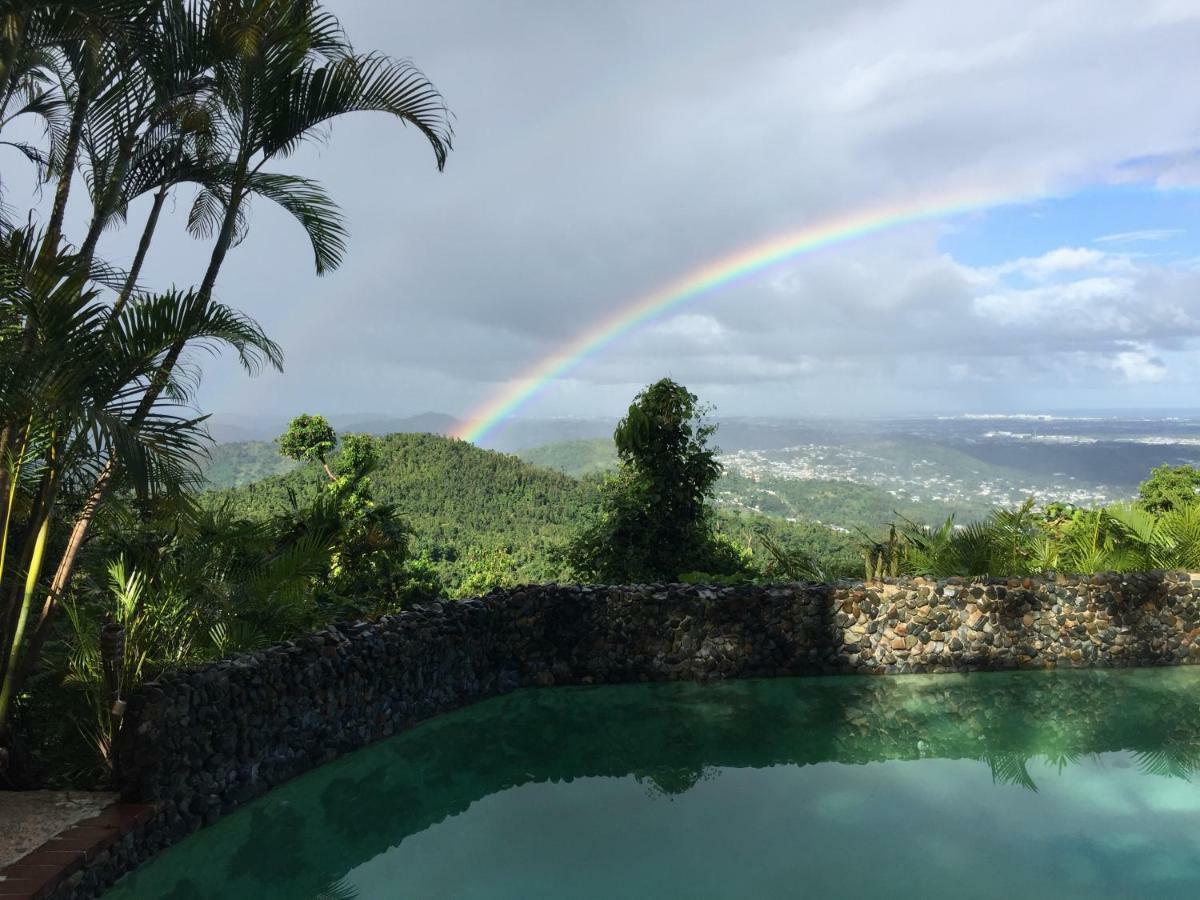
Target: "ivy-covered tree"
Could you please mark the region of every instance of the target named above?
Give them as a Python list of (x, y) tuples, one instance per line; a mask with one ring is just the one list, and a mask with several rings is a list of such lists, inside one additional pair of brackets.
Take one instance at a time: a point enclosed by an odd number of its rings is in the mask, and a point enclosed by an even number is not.
[(574, 538), (566, 554), (578, 577), (605, 582), (676, 580), (682, 572), (703, 571), (721, 575), (736, 570), (740, 564), (735, 550), (716, 533), (711, 499), (722, 470), (708, 441), (716, 429), (704, 419), (708, 411), (686, 387), (664, 378), (640, 392), (613, 435), (620, 460), (620, 470), (603, 483), (599, 516)]

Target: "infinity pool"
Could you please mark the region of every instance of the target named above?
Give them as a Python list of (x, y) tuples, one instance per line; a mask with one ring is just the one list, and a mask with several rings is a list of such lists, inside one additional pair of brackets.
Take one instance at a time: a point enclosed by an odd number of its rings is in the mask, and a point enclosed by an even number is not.
[(105, 896), (113, 900), (128, 898), (338, 898), (521, 898), (923, 898), (1196, 898), (1200, 892), (1200, 674), (1197, 669), (767, 680), (706, 685), (670, 684), (523, 691), (445, 716), (311, 772), (191, 837), (124, 880)]

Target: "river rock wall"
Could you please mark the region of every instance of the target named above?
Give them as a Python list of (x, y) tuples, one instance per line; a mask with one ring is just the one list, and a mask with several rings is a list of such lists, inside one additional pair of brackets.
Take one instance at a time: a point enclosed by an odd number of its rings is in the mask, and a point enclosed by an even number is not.
[(1145, 573), (980, 582), (909, 580), (881, 583), (801, 584), (723, 588), (690, 585), (606, 586), (535, 586), (494, 593), (480, 599), (426, 605), (371, 623), (337, 625), (256, 653), (166, 675), (131, 696), (117, 747), (118, 782), (126, 800), (155, 803), (160, 812), (138, 835), (89, 867), (67, 895), (89, 896), (156, 851), (290, 778), (436, 714), (521, 687), (662, 680), (704, 680), (795, 675), (936, 673), (985, 670), (1175, 665), (1200, 661), (1200, 573)]

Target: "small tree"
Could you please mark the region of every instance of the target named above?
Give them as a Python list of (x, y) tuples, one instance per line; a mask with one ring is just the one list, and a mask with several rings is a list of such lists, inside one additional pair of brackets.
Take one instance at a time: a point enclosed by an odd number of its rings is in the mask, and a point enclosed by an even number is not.
[(278, 440), (280, 452), (283, 456), (302, 462), (319, 462), (331, 481), (336, 481), (337, 477), (328, 464), (327, 457), (333, 450), (337, 443), (336, 433), (324, 417), (302, 414), (292, 420), (286, 432)]
[(366, 434), (349, 434), (342, 436), (336, 455), (329, 456), (340, 441), (324, 416), (301, 415), (295, 418), (279, 441), (281, 454), (300, 461), (319, 462), (329, 479), (324, 503), (337, 521), (328, 569), (315, 584), (317, 598), (363, 613), (383, 613), (417, 600), (441, 594), (435, 572), (427, 560), (410, 557), (410, 531), (401, 520), (394, 505), (377, 503), (372, 495), (370, 474), (379, 464), (379, 447), (375, 438)]
[(1182, 465), (1174, 468), (1165, 464), (1151, 470), (1150, 478), (1140, 484), (1138, 505), (1150, 512), (1161, 513), (1189, 506), (1196, 503), (1200, 495), (1200, 471), (1190, 465)]
[(620, 461), (620, 471), (602, 484), (599, 518), (576, 537), (567, 551), (567, 561), (581, 578), (611, 582), (677, 579), (682, 572), (698, 570), (719, 574), (738, 569), (737, 557), (728, 544), (717, 539), (709, 500), (722, 469), (707, 441), (716, 429), (703, 418), (708, 411), (686, 387), (664, 378), (640, 392), (613, 434)]

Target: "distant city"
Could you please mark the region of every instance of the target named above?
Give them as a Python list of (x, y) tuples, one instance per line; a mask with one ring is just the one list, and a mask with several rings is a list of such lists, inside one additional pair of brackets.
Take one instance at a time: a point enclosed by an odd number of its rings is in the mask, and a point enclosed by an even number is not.
[(1073, 476), (1063, 475), (1061, 481), (1035, 479), (1014, 471), (1011, 476), (996, 472), (996, 467), (984, 466), (966, 471), (946, 472), (939, 461), (923, 457), (901, 459), (844, 446), (809, 444), (775, 451), (745, 450), (722, 455), (721, 460), (728, 470), (736, 472), (756, 482), (780, 480), (811, 480), (846, 481), (878, 487), (900, 500), (910, 502), (932, 501), (955, 506), (1013, 506), (1034, 495), (1044, 502), (1056, 501), (1082, 505), (1101, 505), (1129, 497), (1133, 491), (1109, 485), (1081, 483)]

